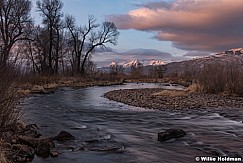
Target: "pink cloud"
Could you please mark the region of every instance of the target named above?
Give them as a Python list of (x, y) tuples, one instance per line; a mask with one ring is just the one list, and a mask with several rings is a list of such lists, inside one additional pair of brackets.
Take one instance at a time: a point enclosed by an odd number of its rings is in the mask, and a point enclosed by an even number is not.
[(171, 41), (175, 47), (182, 49), (189, 50), (219, 51), (235, 47), (242, 46), (243, 42), (242, 40), (243, 36), (243, 12), (242, 8), (243, 4), (243, 0), (178, 0), (170, 3), (160, 2), (153, 2), (142, 5), (139, 5), (140, 8), (131, 11), (123, 15), (114, 15), (108, 17), (109, 20), (115, 22), (119, 29), (132, 29), (144, 31), (155, 31), (156, 33), (155, 38), (162, 41)]

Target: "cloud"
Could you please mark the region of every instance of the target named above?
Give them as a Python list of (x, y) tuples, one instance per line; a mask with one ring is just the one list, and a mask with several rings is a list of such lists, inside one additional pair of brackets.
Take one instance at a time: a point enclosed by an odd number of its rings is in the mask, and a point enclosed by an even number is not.
[(152, 2), (136, 6), (140, 7), (136, 10), (132, 10), (126, 14), (120, 15), (111, 15), (106, 18), (109, 20), (115, 22), (115, 23), (119, 29), (132, 29), (149, 32), (153, 31), (155, 34), (154, 38), (161, 41), (171, 41), (174, 47), (185, 50), (198, 51), (205, 51), (216, 52), (225, 50), (236, 47), (241, 47), (243, 44), (242, 37), (243, 39), (243, 12), (242, 8), (243, 4), (243, 0), (176, 0), (171, 3), (162, 1), (158, 2)]
[(162, 8), (169, 9), (171, 7), (171, 3), (167, 2), (162, 2), (164, 1), (160, 2), (151, 2), (144, 4), (135, 4), (135, 6), (140, 7), (145, 7), (151, 9), (157, 9)]
[(172, 54), (164, 52), (159, 51), (154, 49), (134, 49), (121, 53), (120, 54), (120, 55), (133, 57), (138, 59), (139, 56), (139, 59), (146, 58), (157, 58), (166, 59), (173, 58)]
[(212, 54), (211, 52), (205, 51), (190, 51), (188, 52), (182, 56), (186, 57), (197, 57), (208, 56)]
[(109, 47), (103, 48), (105, 47), (96, 47), (95, 50), (96, 53), (102, 53), (107, 52), (105, 53), (113, 52), (115, 51), (111, 48)]

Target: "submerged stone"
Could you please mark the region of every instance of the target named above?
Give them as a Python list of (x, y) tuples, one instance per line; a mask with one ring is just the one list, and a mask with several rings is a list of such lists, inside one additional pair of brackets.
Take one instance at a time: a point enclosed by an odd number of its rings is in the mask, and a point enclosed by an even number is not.
[(159, 132), (158, 135), (158, 141), (162, 142), (165, 141), (175, 138), (179, 138), (185, 136), (186, 134), (187, 133), (183, 130), (179, 129), (168, 129), (163, 132)]
[(57, 141), (61, 141), (72, 140), (76, 138), (71, 134), (70, 133), (65, 131), (61, 131), (58, 135), (58, 136), (55, 137)]

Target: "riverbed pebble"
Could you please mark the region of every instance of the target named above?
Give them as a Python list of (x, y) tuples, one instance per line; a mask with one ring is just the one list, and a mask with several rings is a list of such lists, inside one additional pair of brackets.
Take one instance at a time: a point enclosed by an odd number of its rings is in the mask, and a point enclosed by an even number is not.
[(130, 105), (147, 108), (154, 109), (191, 109), (214, 108), (242, 108), (243, 110), (243, 97), (226, 96), (215, 94), (194, 93), (190, 93), (188, 92), (186, 96), (177, 96), (173, 97), (169, 96), (152, 96), (152, 94), (162, 91), (164, 89), (158, 88), (146, 88), (144, 89), (128, 89), (116, 90), (105, 93), (105, 97), (111, 100), (124, 103)]

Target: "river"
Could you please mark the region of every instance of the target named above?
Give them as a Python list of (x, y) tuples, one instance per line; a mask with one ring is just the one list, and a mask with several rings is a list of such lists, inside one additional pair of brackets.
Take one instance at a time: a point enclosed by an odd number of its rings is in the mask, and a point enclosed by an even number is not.
[[(52, 94), (40, 95), (33, 95), (27, 98), (23, 101), (22, 106), (26, 123), (36, 123), (40, 128), (44, 136), (55, 136), (62, 130), (69, 132), (77, 138), (73, 141), (68, 141), (63, 143), (57, 142), (56, 147), (62, 154), (57, 158), (45, 158), (35, 157), (33, 163), (40, 163), (44, 162), (51, 163), (141, 163), (194, 162), (196, 156), (213, 156), (218, 155), (223, 156), (238, 157), (243, 156), (243, 113), (242, 109), (231, 109), (227, 108), (215, 109), (194, 110), (172, 111), (174, 110), (163, 111), (146, 109), (130, 106), (112, 101), (101, 96), (108, 91), (119, 89), (148, 88), (165, 87), (158, 84), (141, 84), (131, 83), (122, 85), (103, 87), (92, 87), (76, 89), (68, 88), (61, 88)], [(186, 131), (187, 135), (182, 138), (165, 142), (157, 142), (157, 133), (170, 128), (178, 128)], [(88, 144), (87, 140), (100, 140)], [(108, 148), (120, 150), (101, 151)], [(176, 86), (169, 88), (179, 88)]]

